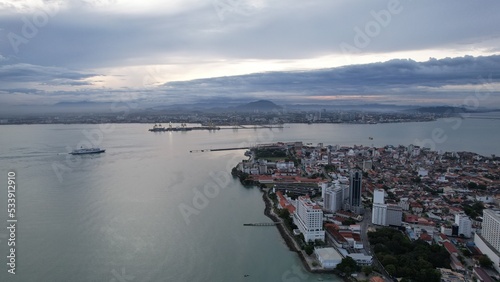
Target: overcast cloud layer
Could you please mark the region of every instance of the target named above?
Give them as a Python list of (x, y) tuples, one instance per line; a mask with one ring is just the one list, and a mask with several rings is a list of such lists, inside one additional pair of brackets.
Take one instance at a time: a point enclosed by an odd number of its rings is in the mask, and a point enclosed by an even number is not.
[(1, 1), (0, 6), (0, 105), (53, 104), (65, 101), (112, 101), (120, 99), (136, 100), (146, 104), (172, 104), (227, 99), (251, 99), (260, 98), (277, 99), (283, 103), (340, 103), (373, 102), (403, 104), (459, 104), (475, 93), (488, 93), (481, 96), (483, 105), (499, 107), (500, 49), (500, 19), (497, 15), (500, 5), (499, 1), (387, 1), (274, 0), (209, 0), (147, 1), (94, 0), (52, 1), (33, 0), (29, 1)]

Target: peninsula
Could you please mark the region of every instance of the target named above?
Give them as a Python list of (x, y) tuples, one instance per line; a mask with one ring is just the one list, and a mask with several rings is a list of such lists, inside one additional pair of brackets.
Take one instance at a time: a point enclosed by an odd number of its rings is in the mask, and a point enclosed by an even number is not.
[[(492, 277), (498, 277), (498, 250), (489, 250), (488, 238), (479, 235), (486, 233), (482, 227), (483, 213), (496, 213), (500, 200), (500, 156), (483, 156), (469, 152), (438, 152), (414, 145), (381, 147), (325, 145), (321, 143), (314, 145), (301, 142), (278, 143), (253, 146), (245, 154), (249, 158), (237, 164), (231, 173), (245, 185), (256, 185), (262, 189), (266, 216), (277, 222), (276, 226), (291, 251), (297, 252), (308, 271), (334, 273), (342, 276), (346, 279), (368, 279), (374, 276), (381, 276), (389, 281), (395, 278), (412, 279), (412, 281), (440, 281), (441, 277), (455, 275), (467, 281), (479, 273), (485, 273)], [(423, 261), (418, 269), (404, 263), (405, 257), (415, 256), (415, 249), (426, 250), (427, 257), (419, 255)], [(383, 240), (392, 240), (392, 245)]]

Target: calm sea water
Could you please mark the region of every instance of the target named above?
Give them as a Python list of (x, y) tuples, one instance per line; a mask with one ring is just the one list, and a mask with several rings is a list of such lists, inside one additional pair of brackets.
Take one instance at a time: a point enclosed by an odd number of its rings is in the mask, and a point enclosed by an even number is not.
[[(259, 190), (242, 187), (239, 182), (229, 177), (229, 170), (243, 157), (243, 151), (205, 152), (189, 152), (193, 150), (238, 146), (281, 141), (301, 141), (315, 143), (350, 145), (359, 144), (381, 146), (388, 144), (403, 145), (424, 141), (439, 150), (472, 151), (485, 155), (500, 154), (499, 120), (465, 119), (459, 126), (454, 122), (440, 120), (435, 122), (367, 125), (300, 124), (287, 126), (283, 129), (234, 130), (151, 133), (147, 131), (149, 125), (139, 124), (112, 125), (110, 129), (97, 125), (42, 125), (0, 126), (0, 221), (4, 228), (0, 229), (0, 281), (271, 281), (316, 281), (320, 278), (332, 281), (341, 281), (332, 275), (313, 275), (304, 271), (296, 253), (289, 252), (275, 227), (244, 227), (243, 223), (271, 221), (263, 215), (264, 206)], [(7, 274), (7, 174), (15, 170), (17, 183), (16, 275)], [(67, 152), (91, 141), (106, 149), (106, 153), (92, 156), (69, 156)]]

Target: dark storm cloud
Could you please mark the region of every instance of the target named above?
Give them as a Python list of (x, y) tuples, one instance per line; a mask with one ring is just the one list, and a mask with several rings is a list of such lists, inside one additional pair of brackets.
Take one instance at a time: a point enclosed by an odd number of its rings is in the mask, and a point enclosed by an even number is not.
[[(278, 60), (292, 62), (328, 56), (348, 57), (363, 54), (392, 56), (391, 52), (413, 52), (439, 49), (441, 55), (447, 51), (461, 50), (460, 54), (493, 54), (499, 50), (500, 32), (499, 1), (490, 0), (481, 2), (383, 0), (370, 1), (292, 0), (283, 1), (231, 0), (204, 1), (188, 0), (174, 4), (165, 2), (154, 9), (128, 9), (115, 1), (72, 1), (63, 1), (58, 9), (48, 10), (41, 8), (30, 9), (20, 8), (16, 1), (4, 1), (0, 8), (0, 90), (42, 87), (43, 92), (32, 91), (27, 93), (43, 93), (55, 99), (59, 96), (49, 86), (60, 88), (65, 86), (64, 99), (73, 101), (85, 96), (86, 100), (102, 100), (122, 97), (124, 92), (139, 93), (142, 100), (152, 103), (159, 102), (166, 103), (225, 97), (276, 97), (291, 99), (319, 96), (328, 96), (351, 99), (352, 94), (385, 98), (389, 102), (411, 94), (416, 100), (437, 97), (453, 97), (468, 90), (445, 90), (446, 86), (462, 86), (482, 84), (481, 76), (496, 82), (500, 76), (498, 56), (452, 58), (419, 62), (411, 60), (392, 60), (382, 63), (364, 64), (312, 71), (274, 72), (169, 83), (160, 88), (130, 89), (104, 85), (104, 89), (92, 89), (91, 79), (102, 74), (104, 83), (113, 80), (105, 78), (122, 76), (125, 84), (131, 77), (114, 70), (137, 66), (158, 65), (179, 66), (180, 73), (197, 70), (197, 77), (211, 76), (210, 63), (224, 61), (229, 66), (252, 60), (262, 62), (263, 67)], [(238, 10), (238, 6), (222, 11), (213, 5), (216, 1), (226, 3), (244, 3), (249, 9)], [(352, 46), (351, 53), (344, 51), (341, 46)]]
[(411, 60), (393, 60), (385, 62), (341, 67), (329, 69), (295, 72), (281, 72), (259, 73), (247, 75), (194, 80), (185, 82), (172, 82), (165, 85), (170, 91), (201, 92), (215, 94), (245, 93), (270, 91), (288, 93), (301, 93), (305, 95), (317, 95), (351, 93), (394, 93), (404, 90), (410, 90), (423, 86), (438, 88), (446, 86), (475, 85), (484, 84), (487, 79), (489, 83), (500, 82), (500, 55), (477, 57), (468, 56), (456, 58), (434, 59), (424, 62), (418, 62)]
[(42, 84), (57, 85), (89, 85), (91, 84), (83, 80), (85, 79), (98, 76), (98, 74), (88, 73), (70, 70), (60, 67), (47, 67), (43, 66), (19, 63), (20, 64), (14, 64), (0, 65), (0, 81), (3, 85), (17, 83), (33, 82)]
[[(345, 43), (354, 46), (358, 29), (364, 34), (371, 23), (378, 22), (374, 14), (388, 10), (388, 4), (395, 2), (399, 12), (391, 14), (389, 19), (379, 24), (380, 30), (370, 36), (368, 45), (357, 48), (362, 52), (386, 52), (416, 50), (431, 48), (454, 48), (467, 43), (473, 48), (492, 49), (498, 46), (487, 41), (499, 37), (500, 32), (497, 27), (500, 23), (496, 11), (500, 10), (500, 1), (487, 1), (480, 4), (474, 2), (385, 0), (373, 1), (352, 1), (346, 2), (319, 0), (305, 1), (293, 0), (289, 1), (263, 1), (266, 5), (249, 13), (226, 12), (222, 21), (211, 1), (196, 1), (197, 5), (175, 12), (159, 7), (156, 11), (119, 13), (111, 9), (98, 10), (74, 5), (49, 16), (46, 24), (38, 28), (33, 38), (18, 46), (19, 52), (15, 53), (7, 35), (13, 33), (23, 37), (22, 29), (26, 21), (33, 24), (33, 14), (8, 13), (3, 12), (0, 18), (1, 38), (0, 54), (16, 56), (23, 62), (42, 65), (61, 65), (72, 67), (92, 68), (164, 62), (168, 63), (178, 56), (191, 57), (195, 59), (227, 58), (242, 59), (287, 59), (308, 58), (329, 54), (342, 54), (341, 44)], [(250, 0), (234, 0), (231, 2), (245, 2)]]

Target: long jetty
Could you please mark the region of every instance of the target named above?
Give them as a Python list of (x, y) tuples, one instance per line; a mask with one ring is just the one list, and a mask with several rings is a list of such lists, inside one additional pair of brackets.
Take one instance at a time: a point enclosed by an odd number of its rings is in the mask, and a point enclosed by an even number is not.
[(178, 131), (183, 132), (197, 130), (207, 130), (211, 131), (220, 130), (226, 130), (231, 129), (235, 130), (242, 129), (261, 129), (268, 128), (268, 129), (279, 128), (281, 129), (285, 127), (282, 125), (246, 125), (248, 126), (240, 125), (236, 125), (231, 127), (209, 126), (203, 126), (189, 127), (185, 126), (177, 127), (164, 127), (154, 125), (156, 126), (148, 130), (154, 132), (176, 132)]
[(282, 223), (280, 222), (268, 222), (264, 223), (248, 223), (242, 224), (245, 226), (274, 226)]
[(190, 150), (190, 153), (203, 152), (223, 151), (236, 150), (250, 149), (252, 147), (229, 147), (231, 148), (226, 148), (208, 149), (194, 150)]
[(271, 144), (261, 144), (252, 146), (240, 147), (232, 147), (224, 148), (206, 149), (190, 150), (190, 153), (207, 152), (222, 151), (237, 150), (250, 149), (255, 147), (260, 148), (273, 147), (277, 145), (275, 144), (269, 143)]

